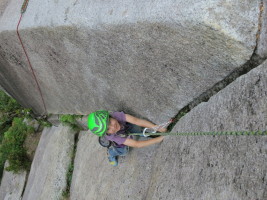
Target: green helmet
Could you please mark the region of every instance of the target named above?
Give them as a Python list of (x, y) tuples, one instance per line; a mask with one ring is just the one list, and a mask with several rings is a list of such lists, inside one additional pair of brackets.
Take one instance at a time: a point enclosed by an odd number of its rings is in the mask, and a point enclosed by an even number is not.
[(105, 110), (99, 110), (94, 112), (90, 114), (89, 113), (88, 120), (88, 127), (92, 132), (98, 136), (103, 136), (106, 132), (108, 128), (109, 118), (109, 112)]

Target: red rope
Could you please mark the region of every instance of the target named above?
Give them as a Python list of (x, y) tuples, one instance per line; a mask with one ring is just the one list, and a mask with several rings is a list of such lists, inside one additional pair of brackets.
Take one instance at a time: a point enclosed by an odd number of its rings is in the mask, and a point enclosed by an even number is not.
[(47, 111), (43, 96), (41, 90), (41, 89), (38, 82), (32, 66), (28, 55), (22, 41), (18, 30), (19, 28), (20, 23), (22, 19), (22, 15), (24, 14), (21, 14), (19, 21), (17, 25), (17, 29), (16, 29), (19, 40), (25, 54), (29, 65), (34, 78), (40, 94), (44, 108), (46, 113), (47, 113)]

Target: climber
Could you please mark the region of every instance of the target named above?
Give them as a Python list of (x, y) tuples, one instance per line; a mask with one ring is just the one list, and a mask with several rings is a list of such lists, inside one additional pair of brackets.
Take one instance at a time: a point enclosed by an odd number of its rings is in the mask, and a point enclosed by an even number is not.
[[(88, 127), (91, 132), (100, 137), (105, 136), (106, 140), (112, 141), (113, 145), (108, 149), (108, 154), (109, 154), (108, 158), (111, 165), (116, 166), (118, 165), (118, 156), (122, 156), (126, 155), (128, 151), (128, 147), (134, 147), (139, 148), (149, 146), (154, 144), (159, 143), (163, 140), (164, 136), (161, 136), (147, 140), (138, 141), (133, 139), (132, 136), (128, 136), (127, 133), (142, 133), (142, 127), (148, 128), (152, 128), (158, 126), (146, 120), (140, 119), (130, 115), (123, 112), (109, 112), (105, 110), (99, 110), (88, 115)], [(160, 132), (166, 132), (166, 128), (161, 128), (157, 130)]]

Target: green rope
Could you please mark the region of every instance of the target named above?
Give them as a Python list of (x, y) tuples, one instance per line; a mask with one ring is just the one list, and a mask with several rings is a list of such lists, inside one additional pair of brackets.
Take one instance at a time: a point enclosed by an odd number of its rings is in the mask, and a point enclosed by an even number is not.
[[(173, 133), (169, 132), (161, 133), (146, 133), (144, 134), (148, 136), (153, 135), (160, 135), (167, 136), (165, 135), (182, 136), (191, 136), (208, 135), (267, 135), (267, 131), (223, 131), (221, 132), (197, 132)], [(128, 135), (143, 135), (143, 133), (131, 133)]]

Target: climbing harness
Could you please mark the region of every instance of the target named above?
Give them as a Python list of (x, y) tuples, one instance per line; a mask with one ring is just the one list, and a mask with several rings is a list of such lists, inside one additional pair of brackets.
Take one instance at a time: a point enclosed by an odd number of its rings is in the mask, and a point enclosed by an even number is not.
[(109, 148), (112, 144), (113, 143), (109, 140), (107, 140), (105, 136), (102, 136), (98, 138), (98, 140), (99, 144), (103, 147), (105, 147)]
[(26, 50), (24, 46), (21, 38), (19, 32), (19, 26), (22, 19), (22, 17), (26, 10), (28, 5), (29, 0), (24, 0), (24, 1), (21, 8), (21, 15), (19, 21), (17, 25), (17, 29), (16, 29), (19, 40), (22, 47), (25, 55), (27, 59), (29, 65), (35, 81), (39, 92), (41, 97), (45, 112), (47, 113), (47, 111), (43, 96), (40, 86), (38, 82), (34, 71), (28, 55)]

